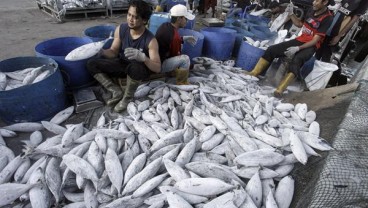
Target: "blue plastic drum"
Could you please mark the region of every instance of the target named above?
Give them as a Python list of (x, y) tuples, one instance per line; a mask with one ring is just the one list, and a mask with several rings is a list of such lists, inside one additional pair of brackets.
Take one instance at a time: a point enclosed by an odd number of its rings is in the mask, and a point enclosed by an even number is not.
[(157, 30), (161, 25), (161, 24), (166, 22), (170, 22), (170, 18), (169, 13), (163, 12), (159, 12), (157, 13), (153, 13), (150, 18), (149, 23), (148, 29), (155, 35)]
[(222, 27), (206, 27), (208, 28), (204, 28), (200, 31), (204, 36), (204, 41), (202, 54), (207, 57), (217, 60), (227, 60), (231, 57), (236, 37), (236, 30), (231, 29)]
[(5, 91), (0, 91), (0, 116), (3, 121), (7, 123), (28, 122), (34, 122), (43, 120), (47, 120), (60, 111), (66, 108), (67, 104), (66, 99), (66, 95), (63, 80), (57, 63), (53, 59), (42, 57), (17, 57), (9, 59), (0, 62), (0, 72), (11, 72), (21, 70), (28, 68), (35, 68), (44, 65), (48, 65), (48, 69), (52, 71), (53, 73), (41, 81), (28, 85)]
[(231, 27), (226, 27), (232, 29), (237, 30), (236, 37), (233, 50), (232, 52), (232, 56), (236, 57), (237, 56), (242, 42), (243, 42), (243, 38), (246, 36), (247, 37), (253, 38), (254, 36), (254, 34), (246, 30), (239, 27), (234, 27), (235, 26)]
[(90, 27), (84, 30), (83, 35), (84, 33), (84, 36), (88, 37), (93, 41), (95, 42), (104, 40), (108, 38), (109, 38), (110, 34), (114, 35), (115, 27), (114, 25), (99, 25), (91, 27)]
[(96, 82), (86, 69), (86, 64), (89, 59), (87, 59), (76, 61), (66, 61), (65, 58), (67, 54), (76, 48), (89, 43), (93, 42), (90, 38), (86, 37), (63, 37), (45, 41), (40, 43), (36, 45), (35, 50), (37, 57), (45, 57), (54, 59), (58, 64), (63, 75), (66, 87), (69, 90), (73, 90), (78, 89), (89, 86)]
[(182, 54), (185, 54), (189, 56), (191, 61), (192, 59), (192, 58), (201, 56), (202, 55), (202, 51), (204, 40), (204, 36), (203, 34), (193, 30), (187, 29), (179, 29), (179, 32), (180, 36), (185, 36), (189, 35), (194, 36), (197, 38), (197, 41), (195, 45), (192, 45), (186, 42), (184, 42), (182, 50)]
[(240, 67), (245, 70), (250, 71), (254, 68), (260, 58), (261, 58), (265, 51), (259, 48), (253, 46), (244, 41), (242, 41), (238, 54), (235, 65), (238, 67)]

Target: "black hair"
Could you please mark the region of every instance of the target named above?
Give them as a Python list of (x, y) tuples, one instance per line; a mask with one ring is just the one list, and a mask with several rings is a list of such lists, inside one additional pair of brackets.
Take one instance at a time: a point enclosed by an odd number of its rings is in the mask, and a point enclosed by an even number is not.
[(136, 9), (137, 16), (141, 17), (142, 19), (147, 21), (149, 20), (151, 15), (152, 15), (152, 9), (150, 5), (146, 2), (141, 0), (133, 0), (129, 2), (129, 7), (135, 7)]
[(180, 17), (178, 16), (171, 16), (171, 23), (175, 23)]

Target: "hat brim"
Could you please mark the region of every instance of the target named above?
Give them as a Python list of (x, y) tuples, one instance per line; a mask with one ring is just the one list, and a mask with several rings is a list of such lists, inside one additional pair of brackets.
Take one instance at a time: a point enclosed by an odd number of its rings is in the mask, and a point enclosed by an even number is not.
[(195, 15), (192, 14), (188, 12), (187, 13), (185, 16), (186, 19), (191, 20), (195, 19)]

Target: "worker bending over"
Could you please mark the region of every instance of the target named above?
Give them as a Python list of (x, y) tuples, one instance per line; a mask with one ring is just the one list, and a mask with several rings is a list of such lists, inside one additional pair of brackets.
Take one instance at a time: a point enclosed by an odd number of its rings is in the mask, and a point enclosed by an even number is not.
[(187, 78), (188, 79), (190, 64), (190, 59), (188, 55), (181, 54), (181, 46), (184, 40), (193, 45), (197, 44), (196, 43), (196, 38), (193, 36), (185, 36), (181, 37), (179, 34), (178, 29), (186, 26), (188, 20), (192, 20), (196, 17), (193, 14), (189, 13), (187, 9), (184, 5), (178, 4), (171, 8), (170, 13), (171, 18), (171, 22), (167, 22), (162, 24), (158, 29), (156, 33), (156, 38), (158, 42), (159, 46), (159, 50), (160, 58), (162, 62), (161, 72), (163, 73), (173, 71), (175, 70), (176, 78), (176, 84), (181, 85), (188, 84)]
[(332, 14), (327, 8), (330, 0), (314, 0), (313, 3), (312, 10), (309, 10), (303, 21), (297, 18), (293, 11), (293, 5), (291, 4), (286, 9), (294, 25), (298, 27), (302, 27), (300, 36), (295, 39), (284, 42), (271, 46), (267, 49), (254, 68), (250, 73), (250, 75), (257, 76), (267, 69), (275, 58), (286, 57), (290, 60), (288, 71), (289, 71), (283, 78), (274, 93), (275, 97), (281, 97), (283, 92), (299, 73), (298, 73), (304, 63), (312, 57), (315, 52), (321, 45), (332, 20)]
[[(142, 79), (148, 79), (151, 72), (159, 73), (161, 68), (161, 63), (158, 51), (158, 43), (154, 36), (145, 26), (150, 18), (152, 11), (150, 5), (143, 1), (139, 0), (134, 0), (130, 2), (127, 15), (127, 23), (122, 24), (116, 28), (113, 42), (110, 48), (101, 51), (102, 58), (92, 59), (87, 63), (87, 69), (96, 80), (112, 94), (112, 98), (106, 102), (108, 106), (115, 106), (114, 111), (119, 113), (124, 111), (134, 94)], [(127, 78), (126, 86), (118, 85), (112, 81), (111, 77), (123, 78)]]

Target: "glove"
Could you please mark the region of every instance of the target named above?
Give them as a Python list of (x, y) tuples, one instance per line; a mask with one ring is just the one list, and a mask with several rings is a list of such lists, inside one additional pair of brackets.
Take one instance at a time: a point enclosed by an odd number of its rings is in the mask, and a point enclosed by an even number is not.
[(197, 38), (194, 36), (183, 36), (183, 41), (185, 41), (192, 45), (193, 47), (197, 42)]
[(293, 14), (294, 14), (294, 6), (291, 2), (290, 5), (289, 3), (285, 10), (285, 12), (287, 12), (289, 16)]
[(291, 59), (292, 58), (293, 58), (296, 53), (300, 50), (298, 46), (294, 46), (292, 47), (286, 48), (288, 49), (284, 52), (285, 56), (286, 56)]
[(144, 62), (146, 59), (146, 55), (144, 53), (137, 49), (133, 48), (126, 48), (124, 51), (124, 53), (125, 57), (129, 60), (135, 60), (139, 62)]

